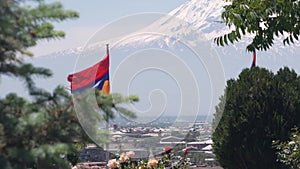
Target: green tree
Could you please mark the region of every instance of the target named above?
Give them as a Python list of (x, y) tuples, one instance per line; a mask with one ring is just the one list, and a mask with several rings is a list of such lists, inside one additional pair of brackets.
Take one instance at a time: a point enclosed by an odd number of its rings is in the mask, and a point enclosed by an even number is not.
[[(70, 168), (69, 162), (61, 158), (70, 153), (76, 154), (78, 147), (92, 142), (79, 123), (74, 107), (74, 100), (64, 88), (59, 86), (51, 93), (47, 92), (40, 88), (36, 87), (32, 77), (35, 76), (48, 77), (52, 74), (50, 70), (43, 68), (37, 68), (30, 64), (24, 64), (23, 58), (34, 55), (27, 48), (37, 45), (37, 41), (45, 39), (49, 40), (63, 37), (65, 33), (54, 29), (53, 22), (58, 22), (78, 17), (78, 13), (73, 11), (63, 9), (63, 6), (59, 3), (46, 4), (44, 0), (23, 1), (1, 0), (0, 7), (0, 77), (4, 75), (17, 77), (26, 82), (31, 99), (30, 100), (20, 97), (13, 93), (9, 94), (4, 98), (0, 98), (0, 169), (27, 169)], [(114, 112), (120, 112), (131, 117), (135, 117), (133, 113), (119, 106), (125, 102), (133, 102), (138, 100), (136, 96), (125, 97), (115, 94), (110, 95), (94, 94), (97, 101), (96, 103), (97, 109), (87, 109), (90, 116), (86, 116), (84, 120), (89, 122), (90, 131), (98, 135), (99, 141), (104, 141), (101, 137), (105, 131), (101, 130), (94, 119), (113, 118), (112, 113), (108, 116), (104, 116), (99, 113), (99, 109), (105, 112), (109, 112), (115, 110)], [(76, 162), (73, 157), (72, 163)], [(81, 104), (87, 100), (82, 100)], [(82, 95), (89, 92), (85, 91)]]
[(31, 52), (27, 50), (28, 48), (36, 45), (37, 41), (45, 39), (48, 40), (64, 37), (64, 32), (55, 30), (51, 22), (58, 22), (70, 19), (76, 18), (80, 15), (77, 12), (69, 10), (64, 10), (62, 4), (57, 2), (55, 3), (47, 4), (42, 0), (34, 0), (29, 2), (20, 0), (13, 1), (11, 0), (1, 0), (0, 7), (0, 72), (0, 76), (5, 75), (18, 77), (25, 81), (29, 90), (35, 90), (35, 86), (31, 77), (35, 75), (46, 77), (51, 75), (51, 71), (43, 68), (37, 68), (29, 64), (24, 64), (23, 61), (24, 56), (34, 56)]
[(262, 1), (258, 0), (224, 0), (230, 2), (230, 4), (224, 6), (225, 10), (222, 14), (222, 18), (226, 25), (227, 26), (232, 29), (231, 32), (222, 36), (215, 38), (216, 44), (223, 46), (229, 43), (233, 43), (242, 39), (245, 34), (254, 35), (251, 43), (247, 47), (247, 51), (262, 50), (267, 50), (273, 45), (275, 37), (284, 36), (283, 44), (287, 44), (294, 43), (294, 41), (299, 39), (300, 29), (300, 2), (295, 0), (266, 0)]
[[(35, 87), (32, 76), (37, 76), (48, 77), (52, 74), (50, 70), (42, 68), (37, 68), (30, 64), (24, 64), (23, 61), (24, 56), (32, 56), (33, 54), (26, 49), (33, 46), (35, 46), (38, 40), (47, 39), (59, 38), (64, 36), (64, 32), (55, 30), (51, 22), (57, 22), (78, 17), (78, 12), (63, 9), (62, 5), (59, 3), (46, 4), (43, 0), (35, 0), (28, 3), (25, 1), (20, 1), (2, 0), (0, 6), (0, 76), (5, 75), (18, 77), (26, 82), (28, 88), (33, 97), (33, 103), (14, 94), (10, 94), (0, 101), (1, 113), (0, 117), (1, 135), (1, 152), (0, 154), (1, 168), (25, 168), (29, 167), (36, 168), (38, 163), (42, 165), (46, 159), (51, 159), (55, 162), (61, 163), (61, 160), (56, 160), (59, 153), (72, 147), (63, 143), (69, 143), (73, 138), (71, 137), (67, 139), (68, 132), (64, 131), (55, 131), (59, 128), (64, 128), (63, 123), (74, 133), (70, 136), (77, 134), (79, 138), (83, 133), (80, 127), (74, 118), (74, 112), (70, 110), (70, 103), (65, 102), (67, 96), (64, 90), (60, 87), (55, 90), (53, 95)], [(68, 123), (61, 121), (64, 119), (69, 119)], [(54, 136), (48, 133), (56, 133)], [(54, 119), (57, 121), (49, 123)], [(54, 110), (50, 114), (50, 110)], [(56, 135), (61, 136), (56, 138)]]
[[(80, 123), (85, 123), (84, 128), (82, 128), (77, 118), (77, 115), (73, 107), (72, 97), (65, 91), (63, 87), (57, 87), (53, 94), (44, 92), (43, 95), (37, 95), (33, 97), (35, 101), (31, 102), (14, 94), (8, 94), (5, 99), (0, 99), (0, 160), (0, 168), (20, 168), (24, 169), (29, 168), (70, 168), (69, 163), (61, 158), (71, 152), (73, 156), (79, 152), (78, 144), (85, 145), (93, 141), (85, 134), (93, 133), (96, 137), (92, 138), (98, 143), (108, 141), (104, 135), (108, 133), (103, 130), (99, 129), (99, 123), (106, 115), (99, 113), (99, 109), (103, 111), (103, 106), (107, 106), (105, 110), (112, 110), (116, 107), (119, 108), (122, 103), (137, 101), (137, 97), (123, 97), (118, 94), (104, 95), (100, 94), (95, 97), (100, 98), (97, 104), (103, 104), (96, 110), (89, 110)], [(125, 109), (124, 110), (116, 109), (118, 112), (127, 113), (126, 116), (134, 117), (133, 113)], [(117, 95), (120, 100), (105, 102), (111, 97)], [(88, 100), (83, 100), (79, 103), (84, 104)], [(77, 161), (72, 159), (73, 165)], [(89, 91), (84, 92), (89, 94)], [(108, 104), (112, 102), (114, 104)]]
[[(213, 148), (217, 159), (224, 168), (231, 169), (277, 169), (288, 168), (277, 160), (276, 151), (272, 146), (272, 141), (277, 140), (286, 141), (289, 137), (289, 133), (292, 127), (296, 126), (300, 127), (300, 79), (295, 72), (287, 68), (281, 69), (275, 74), (263, 68), (244, 69), (236, 80), (232, 79), (227, 82), (225, 107), (223, 102), (217, 107), (216, 118), (222, 116), (220, 121), (213, 134), (212, 138), (214, 143)], [(224, 111), (218, 111), (223, 109), (219, 106), (224, 106)]]
[(41, 96), (32, 102), (20, 97), (15, 94), (8, 94), (5, 98), (0, 100), (0, 116), (1, 136), (0, 140), (1, 144), (0, 161), (1, 161), (0, 168), (6, 169), (7, 168), (40, 168), (63, 167), (67, 168), (69, 164), (64, 161), (61, 156), (75, 150), (75, 140), (80, 141), (83, 143), (87, 143), (91, 141), (86, 135), (80, 126), (73, 109), (70, 95), (61, 87), (58, 87), (54, 92), (54, 93), (47, 96)]

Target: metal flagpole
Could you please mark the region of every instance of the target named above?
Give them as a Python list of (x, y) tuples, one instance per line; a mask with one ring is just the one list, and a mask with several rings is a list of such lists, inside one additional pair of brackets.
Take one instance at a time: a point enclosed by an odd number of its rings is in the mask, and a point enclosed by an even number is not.
[(109, 141), (108, 143), (109, 139), (109, 123), (108, 114), (107, 116), (106, 119), (107, 117), (106, 122), (106, 131), (108, 132), (107, 135), (106, 152), (106, 169), (108, 169), (109, 154)]
[[(108, 169), (109, 154), (109, 117), (107, 113), (106, 116), (106, 126), (107, 136), (106, 151), (106, 169)], [(106, 44), (106, 51), (109, 58), (109, 44)]]

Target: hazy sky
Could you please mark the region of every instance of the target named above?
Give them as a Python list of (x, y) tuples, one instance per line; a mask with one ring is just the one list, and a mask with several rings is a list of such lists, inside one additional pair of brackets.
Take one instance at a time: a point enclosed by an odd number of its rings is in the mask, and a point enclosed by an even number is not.
[(66, 33), (66, 37), (60, 40), (42, 41), (35, 47), (31, 50), (35, 53), (35, 56), (39, 56), (44, 55), (58, 51), (71, 48), (75, 48), (79, 46), (83, 46), (94, 33), (105, 25), (106, 25), (122, 17), (139, 13), (150, 12), (167, 13), (189, 0), (153, 0), (149, 1), (133, 0), (125, 0), (93, 1), (89, 0), (85, 1), (81, 0), (78, 1), (64, 0), (59, 1), (64, 5), (65, 9), (71, 9), (80, 12), (80, 18), (74, 20), (70, 20), (55, 24), (57, 29), (64, 30)]

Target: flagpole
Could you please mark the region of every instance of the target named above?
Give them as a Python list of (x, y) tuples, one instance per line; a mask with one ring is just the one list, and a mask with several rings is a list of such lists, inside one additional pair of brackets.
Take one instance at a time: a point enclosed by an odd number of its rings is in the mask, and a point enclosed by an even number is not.
[(106, 115), (106, 126), (107, 136), (106, 151), (106, 169), (108, 169), (109, 154), (109, 122), (108, 115)]
[[(106, 115), (106, 131), (108, 132), (107, 136), (106, 151), (106, 169), (108, 169), (109, 154), (109, 117), (107, 113)], [(108, 56), (109, 58), (109, 44), (106, 44), (106, 53)]]

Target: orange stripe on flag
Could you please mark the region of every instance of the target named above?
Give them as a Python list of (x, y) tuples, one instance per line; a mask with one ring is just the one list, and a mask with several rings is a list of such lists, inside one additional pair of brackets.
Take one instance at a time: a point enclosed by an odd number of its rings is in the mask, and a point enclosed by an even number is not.
[(109, 80), (106, 80), (103, 85), (102, 90), (103, 93), (108, 94), (110, 93), (110, 87)]

